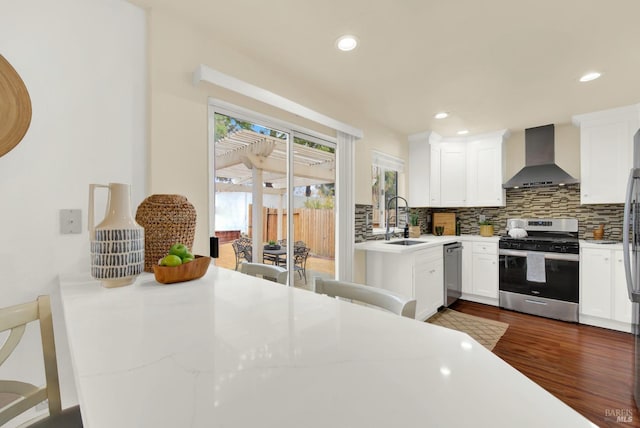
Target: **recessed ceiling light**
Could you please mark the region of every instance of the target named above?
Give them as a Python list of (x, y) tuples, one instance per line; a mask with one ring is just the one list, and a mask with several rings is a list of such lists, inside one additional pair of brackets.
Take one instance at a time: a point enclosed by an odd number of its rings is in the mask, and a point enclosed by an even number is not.
[(469, 131), (465, 129), (463, 130), (461, 130), (456, 133), (459, 135), (465, 135), (469, 133)]
[(358, 44), (358, 40), (355, 36), (351, 35), (344, 35), (337, 39), (336, 44), (337, 48), (341, 50), (342, 51), (350, 51), (356, 48)]
[(601, 73), (597, 72), (591, 72), (582, 76), (579, 80), (581, 82), (588, 82), (597, 79), (601, 76)]
[(447, 112), (440, 112), (434, 115), (436, 116), (433, 116), (437, 119), (443, 119), (449, 116)]

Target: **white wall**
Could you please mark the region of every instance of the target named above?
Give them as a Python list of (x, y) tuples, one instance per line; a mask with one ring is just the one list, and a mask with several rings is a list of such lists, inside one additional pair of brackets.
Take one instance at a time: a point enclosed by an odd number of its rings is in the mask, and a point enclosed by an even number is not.
[[(363, 130), (366, 138), (356, 143), (355, 186), (356, 203), (371, 203), (371, 172), (372, 148), (405, 159), (409, 156), (407, 138), (364, 116), (365, 107), (346, 105), (328, 97), (322, 89), (302, 80), (300, 76), (290, 75), (287, 70), (273, 68), (273, 64), (260, 63), (229, 45), (223, 35), (217, 38), (199, 31), (197, 27), (181, 21), (177, 11), (158, 6), (151, 9), (149, 22), (151, 87), (151, 141), (150, 184), (152, 193), (177, 193), (185, 195), (196, 207), (198, 218), (194, 251), (208, 251), (208, 214), (207, 98), (212, 97), (291, 123), (295, 123), (330, 135), (335, 133), (300, 118), (210, 84), (201, 83), (195, 87), (192, 83), (192, 73), (200, 63), (283, 96), (317, 111)], [(172, 170), (180, 174), (181, 180), (174, 180), (167, 170)], [(404, 192), (404, 181), (400, 181), (401, 188)], [(179, 149), (180, 157), (175, 155)]]
[[(0, 249), (0, 307), (34, 299), (38, 294), (53, 293), (55, 330), (64, 407), (76, 401), (67, 345), (61, 318), (57, 276), (61, 272), (89, 271), (89, 243), (86, 228), (89, 183), (125, 182), (133, 184), (133, 207), (137, 206), (145, 195), (146, 83), (146, 19), (143, 11), (121, 0), (0, 0), (0, 52), (20, 74), (30, 94), (33, 111), (31, 125), (23, 141), (9, 153), (0, 158), (0, 218), (2, 242)], [(83, 232), (78, 235), (60, 235), (59, 230), (59, 209), (80, 208), (83, 214)], [(33, 350), (39, 336), (31, 335), (19, 361), (9, 364), (7, 368), (12, 374), (26, 373), (36, 381), (37, 373), (28, 367), (40, 358)], [(96, 210), (99, 221), (104, 213), (104, 202)], [(106, 191), (97, 196), (104, 201)]]

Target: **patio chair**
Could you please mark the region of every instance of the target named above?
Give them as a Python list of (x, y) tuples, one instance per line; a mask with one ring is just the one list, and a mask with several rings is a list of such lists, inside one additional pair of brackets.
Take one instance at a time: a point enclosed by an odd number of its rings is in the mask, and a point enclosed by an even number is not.
[(323, 294), (333, 297), (339, 297), (347, 299), (354, 300), (381, 308), (402, 316), (415, 319), (416, 300), (402, 296), (387, 290), (371, 286), (349, 282), (334, 280), (330, 280), (316, 277), (314, 282), (315, 286), (314, 288), (316, 293)]
[[(293, 260), (294, 258), (294, 270), (299, 273), (304, 280), (305, 284), (307, 283), (306, 266), (307, 259), (310, 251), (310, 248), (303, 246), (295, 246), (294, 249)], [(297, 242), (302, 242), (301, 240)]]
[(252, 243), (250, 238), (245, 237), (241, 237), (233, 241), (232, 244), (235, 256), (235, 270), (238, 270), (238, 266), (242, 259), (246, 260), (248, 262), (252, 262)]
[(281, 267), (256, 263), (244, 262), (240, 264), (240, 271), (241, 273), (262, 278), (268, 280), (287, 285), (287, 270)]

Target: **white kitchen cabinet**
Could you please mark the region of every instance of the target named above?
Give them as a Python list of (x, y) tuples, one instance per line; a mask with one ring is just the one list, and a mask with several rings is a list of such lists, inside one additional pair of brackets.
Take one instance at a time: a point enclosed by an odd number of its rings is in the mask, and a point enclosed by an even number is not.
[(416, 319), (425, 320), (437, 312), (438, 308), (444, 304), (443, 257), (443, 247), (439, 245), (434, 247), (403, 254), (372, 251), (367, 251), (366, 260), (366, 284), (385, 289), (416, 299)]
[(470, 142), (467, 149), (468, 156), (467, 163), (467, 206), (504, 206), (506, 202), (506, 195), (505, 191), (502, 187), (505, 171), (505, 158), (503, 155), (503, 142), (502, 138), (497, 138), (485, 138)]
[(467, 150), (466, 143), (460, 143), (446, 142), (433, 144), (431, 152), (431, 184), (430, 188), (431, 198), (431, 206), (448, 207), (457, 207), (466, 206), (466, 176)]
[(599, 250), (601, 249), (584, 248), (581, 252), (580, 266), (582, 283), (580, 301), (580, 313), (586, 315), (594, 316), (602, 318), (611, 318), (611, 289), (612, 271), (611, 250), (607, 249)]
[(429, 137), (430, 133), (425, 133), (413, 135), (409, 137), (409, 181), (408, 185), (409, 189), (409, 194), (408, 201), (410, 206), (415, 207), (426, 207), (430, 206), (430, 180), (431, 148), (429, 142)]
[(627, 294), (626, 282), (621, 249), (601, 248), (581, 248), (580, 269), (580, 323), (629, 332), (631, 331), (631, 317), (632, 305)]
[(416, 300), (416, 319), (426, 319), (436, 312), (438, 308), (444, 304), (443, 254), (442, 247), (418, 251), (414, 255), (413, 283), (414, 293)]
[(499, 278), (498, 253), (498, 246), (497, 242), (488, 242), (479, 238), (478, 240), (470, 241), (463, 241), (462, 270), (462, 299), (498, 306), (498, 282)]
[(463, 295), (468, 294), (472, 294), (473, 288), (472, 256), (473, 242), (464, 240), (462, 243), (462, 291)]
[(581, 193), (581, 204), (623, 203), (626, 184), (629, 172), (632, 166), (633, 144), (633, 136), (640, 126), (640, 105), (630, 106), (586, 114), (573, 117), (573, 123), (580, 127)]
[(430, 202), (429, 206), (436, 207), (441, 207), (441, 165), (440, 161), (441, 157), (441, 151), (439, 145), (432, 144), (430, 152)]
[(467, 148), (465, 144), (461, 143), (449, 143), (441, 145), (440, 154), (440, 201), (442, 207), (457, 207), (466, 206), (466, 178)]
[(628, 294), (623, 258), (623, 250), (614, 250), (614, 265), (613, 304), (613, 319), (630, 325), (632, 322), (632, 304)]
[[(502, 187), (505, 169), (504, 140), (507, 134), (505, 130), (488, 134), (462, 138), (443, 138), (434, 133), (428, 134), (431, 147), (430, 153), (429, 190), (429, 206), (436, 207), (493, 206), (505, 206), (505, 192)], [(424, 183), (424, 178), (415, 178), (420, 183)], [(417, 158), (423, 158), (424, 154), (418, 152)], [(419, 137), (411, 136), (410, 143)], [(410, 151), (410, 157), (414, 156)]]

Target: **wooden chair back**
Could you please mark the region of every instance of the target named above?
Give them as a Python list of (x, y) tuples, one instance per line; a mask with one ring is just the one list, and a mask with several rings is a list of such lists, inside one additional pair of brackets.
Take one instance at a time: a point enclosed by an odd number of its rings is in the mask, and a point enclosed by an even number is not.
[(382, 308), (399, 315), (410, 318), (415, 319), (416, 305), (416, 300), (399, 295), (390, 291), (370, 286), (343, 281), (325, 279), (317, 277), (315, 279), (315, 292), (321, 294), (325, 294), (332, 297), (339, 297), (357, 301)]
[[(25, 382), (14, 380), (0, 380), (0, 391), (21, 397), (0, 409), (0, 426), (42, 402), (48, 399), (49, 416), (38, 418), (39, 422), (32, 426), (82, 426), (78, 406), (73, 409), (76, 413), (72, 423), (67, 419), (70, 409), (62, 410), (59, 383), (50, 301), (49, 296), (40, 296), (34, 301), (0, 309), (0, 333), (8, 331), (9, 335), (0, 349), (0, 366), (4, 363), (13, 352), (20, 342), (29, 323), (39, 321), (46, 382), (45, 386), (38, 386)], [(58, 425), (61, 421), (65, 425)], [(49, 424), (48, 420), (54, 422)]]

